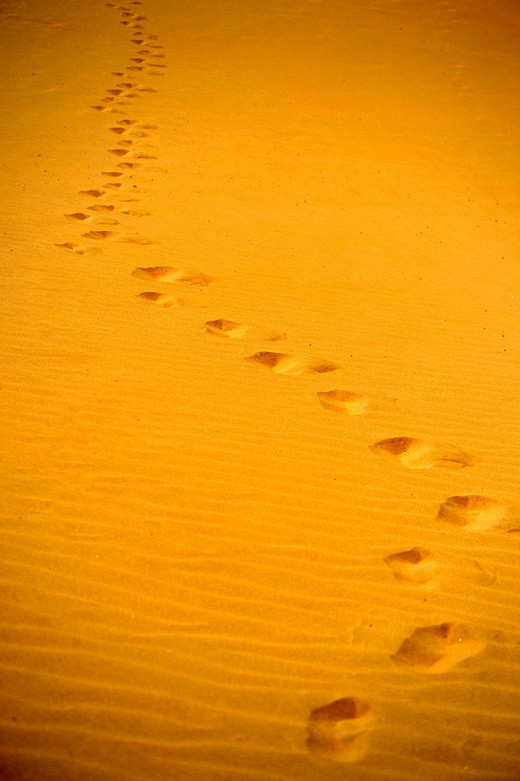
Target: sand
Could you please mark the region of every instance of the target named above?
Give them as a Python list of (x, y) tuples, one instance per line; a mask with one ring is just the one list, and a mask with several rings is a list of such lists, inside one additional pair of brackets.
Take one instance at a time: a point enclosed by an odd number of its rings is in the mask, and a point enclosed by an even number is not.
[(519, 542), (520, 538), (519, 302), (518, 223), (520, 12), (515, 2), (474, 1), (183, 0), (113, 3), (52, 0), (1, 2), (3, 227), (2, 500), (0, 776), (8, 780), (352, 781), (516, 781), (520, 776)]

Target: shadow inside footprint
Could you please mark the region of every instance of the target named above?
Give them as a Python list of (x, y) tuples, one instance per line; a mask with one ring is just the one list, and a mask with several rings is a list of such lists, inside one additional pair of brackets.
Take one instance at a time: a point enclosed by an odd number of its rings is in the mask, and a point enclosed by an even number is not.
[(369, 399), (366, 395), (344, 390), (336, 389), (328, 391), (321, 391), (317, 393), (318, 398), (320, 402), (325, 409), (337, 412), (345, 412), (350, 415), (356, 415), (363, 414), (367, 409), (369, 403)]
[(426, 674), (438, 674), (446, 672), (463, 660), (474, 656), (482, 650), (485, 644), (472, 636), (466, 627), (452, 622), (448, 622), (437, 625), (417, 628), (410, 637), (404, 640), (397, 652), (391, 658), (398, 664), (404, 665)]
[(452, 446), (432, 444), (422, 440), (409, 437), (395, 437), (377, 442), (369, 448), (372, 452), (384, 458), (397, 461), (407, 468), (414, 469), (425, 469), (437, 466), (448, 468), (460, 468), (474, 465), (476, 461), (474, 457)]
[(468, 495), (464, 496), (452, 496), (445, 500), (440, 506), (437, 518), (447, 523), (474, 531), (484, 531), (497, 525), (505, 516), (507, 509), (506, 505), (490, 498), (478, 495)]
[(315, 753), (337, 762), (349, 763), (357, 761), (365, 755), (368, 748), (368, 733), (373, 725), (374, 715), (370, 706), (355, 697), (347, 697), (335, 701), (312, 711), (308, 723), (308, 735), (306, 743), (307, 747), (311, 753)]

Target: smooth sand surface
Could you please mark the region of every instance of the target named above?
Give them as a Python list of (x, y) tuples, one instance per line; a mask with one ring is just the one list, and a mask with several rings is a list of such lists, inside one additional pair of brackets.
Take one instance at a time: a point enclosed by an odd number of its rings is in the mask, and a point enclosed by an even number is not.
[(517, 781), (520, 776), (520, 503), (519, 336), (520, 8), (511, 0), (330, 0), (145, 0), (124, 4), (71, 0), (7, 0), (0, 5), (3, 62), (1, 130), (3, 207), (2, 292), (2, 499), (0, 776), (23, 781), (228, 781)]

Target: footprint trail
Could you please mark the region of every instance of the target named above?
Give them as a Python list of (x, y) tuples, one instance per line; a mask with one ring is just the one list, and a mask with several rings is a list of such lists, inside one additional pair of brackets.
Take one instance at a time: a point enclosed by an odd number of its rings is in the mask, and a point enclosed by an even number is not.
[[(158, 127), (146, 115), (146, 103), (158, 90), (148, 82), (164, 75), (166, 65), (164, 52), (157, 35), (147, 32), (148, 17), (126, 6), (106, 3), (107, 7), (119, 12), (121, 26), (129, 32), (129, 52), (127, 61), (90, 107), (102, 117), (109, 113), (105, 157), (100, 166), (99, 181), (83, 184), (75, 211), (62, 215), (72, 232), (76, 226), (78, 234), (55, 243), (56, 247), (78, 255), (99, 254), (113, 242), (151, 248), (160, 242), (141, 234), (137, 222), (150, 215), (149, 209), (139, 204), (141, 194), (146, 192), (146, 171), (159, 171), (155, 163), (159, 158), (155, 140)], [(373, 707), (357, 697), (344, 697), (312, 710), (307, 722), (306, 747), (310, 755), (342, 763), (358, 762), (367, 754), (375, 721)], [(478, 654), (485, 646), (476, 632), (459, 623), (445, 622), (440, 625), (417, 627), (390, 658), (396, 663), (424, 674), (444, 674), (457, 664)], [(474, 466), (478, 459), (457, 447), (399, 435), (367, 445), (376, 456), (412, 470), (437, 468), (458, 469)], [(140, 267), (129, 261), (129, 274), (148, 288), (135, 293), (139, 302), (165, 309), (175, 309), (183, 304), (175, 292), (182, 287), (207, 287), (217, 280), (205, 272), (180, 266), (161, 264), (139, 258)], [(453, 530), (484, 532), (500, 525), (506, 513), (506, 504), (480, 495), (452, 495), (440, 504), (437, 521)], [(391, 586), (396, 589), (406, 586), (419, 589), (436, 587), (445, 568), (436, 553), (418, 542), (414, 547), (388, 553), (379, 563), (392, 571)], [(248, 363), (277, 375), (296, 376), (329, 374), (342, 368), (336, 362), (292, 353), (290, 348), (282, 352), (260, 349), (244, 358)], [(358, 392), (350, 388), (347, 380), (344, 385), (312, 391), (325, 413), (338, 413), (338, 427), (356, 425), (347, 418), (363, 415), (376, 407), (376, 394)], [(287, 340), (287, 335), (274, 329), (221, 316), (215, 316), (202, 325), (209, 337), (217, 341), (266, 343)], [(479, 573), (482, 582), (492, 583), (486, 573)], [(374, 458), (374, 469), (384, 469)], [(304, 716), (302, 722), (302, 744), (304, 740)], [(237, 351), (236, 360), (245, 360)]]

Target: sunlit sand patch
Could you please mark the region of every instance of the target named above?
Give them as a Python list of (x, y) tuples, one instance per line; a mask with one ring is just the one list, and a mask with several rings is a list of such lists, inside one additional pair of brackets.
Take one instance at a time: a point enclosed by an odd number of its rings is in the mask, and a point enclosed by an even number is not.
[(155, 266), (151, 267), (136, 267), (131, 275), (140, 279), (149, 279), (164, 282), (179, 282), (194, 285), (209, 285), (214, 279), (202, 272), (194, 271), (189, 271), (169, 266)]
[(169, 295), (153, 291), (147, 291), (138, 294), (137, 297), (146, 302), (151, 303), (166, 308), (177, 307), (182, 303), (176, 297)]
[(431, 586), (435, 583), (434, 579), (439, 570), (439, 564), (427, 548), (419, 547), (413, 547), (412, 549), (392, 554), (384, 558), (384, 562), (394, 571), (394, 576), (399, 580), (417, 586)]
[(214, 320), (207, 321), (205, 325), (208, 332), (215, 335), (227, 338), (238, 339), (243, 339), (247, 335), (251, 340), (260, 341), (279, 341), (285, 339), (286, 335), (282, 333), (271, 331), (260, 326), (245, 324), (222, 318)]
[(425, 469), (437, 466), (448, 468), (460, 468), (474, 465), (476, 460), (473, 456), (450, 445), (435, 444), (409, 437), (395, 437), (377, 442), (370, 447), (371, 451), (384, 458), (396, 461), (411, 469)]
[(287, 353), (278, 353), (266, 351), (260, 351), (246, 358), (246, 360), (254, 362), (266, 367), (278, 374), (286, 374), (295, 376), (307, 373), (325, 373), (334, 371), (340, 368), (339, 365), (327, 360), (308, 360), (297, 357)]
[(476, 531), (484, 531), (497, 525), (505, 516), (507, 509), (506, 505), (493, 499), (478, 495), (468, 495), (464, 496), (453, 496), (444, 501), (440, 506), (437, 518), (450, 524)]
[(355, 697), (346, 697), (312, 711), (308, 723), (308, 734), (306, 745), (310, 752), (337, 762), (349, 763), (358, 761), (364, 757), (367, 751), (369, 742), (369, 733), (373, 726), (374, 715), (370, 706)]
[(391, 657), (396, 663), (410, 667), (420, 672), (428, 674), (440, 674), (448, 671), (460, 662), (477, 654), (484, 648), (485, 644), (480, 640), (472, 636), (466, 627), (452, 622), (447, 622), (437, 625), (417, 628), (401, 645), (396, 654)]
[(363, 414), (367, 409), (369, 405), (369, 399), (366, 395), (349, 391), (347, 390), (335, 389), (328, 391), (321, 391), (317, 393), (318, 398), (323, 407), (328, 410), (339, 412), (345, 412), (350, 415), (356, 415)]

